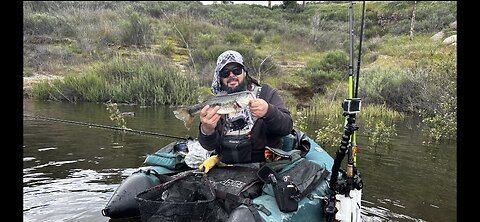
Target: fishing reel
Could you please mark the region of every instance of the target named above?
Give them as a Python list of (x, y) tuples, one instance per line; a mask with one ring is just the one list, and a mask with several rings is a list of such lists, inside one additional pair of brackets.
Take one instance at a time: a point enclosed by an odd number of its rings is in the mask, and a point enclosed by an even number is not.
[(358, 190), (364, 189), (363, 188), (363, 182), (361, 178), (359, 173), (358, 173), (354, 175), (353, 178), (353, 187)]
[(348, 114), (354, 114), (360, 112), (361, 106), (361, 99), (359, 98), (352, 98), (350, 99), (345, 99), (342, 103), (342, 107), (345, 113)]
[(339, 169), (339, 172), (342, 172), (342, 174), (338, 176), (337, 184), (335, 188), (335, 190), (338, 194), (347, 195), (347, 197), (350, 191), (350, 187), (348, 183), (348, 180), (347, 175), (345, 170), (341, 169)]

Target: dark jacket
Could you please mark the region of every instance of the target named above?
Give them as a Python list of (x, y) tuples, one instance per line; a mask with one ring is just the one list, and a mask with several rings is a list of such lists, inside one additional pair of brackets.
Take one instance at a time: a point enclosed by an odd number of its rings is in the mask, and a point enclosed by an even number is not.
[[(251, 157), (252, 155), (251, 162), (261, 162), (265, 160), (264, 155), (264, 150), (265, 146), (276, 147), (282, 147), (282, 137), (291, 133), (293, 126), (293, 121), (289, 111), (285, 106), (281, 98), (276, 90), (268, 85), (264, 84), (260, 92), (259, 98), (264, 99), (268, 104), (269, 108), (265, 116), (259, 119), (257, 119), (250, 133), (252, 144), (253, 142)], [(222, 150), (223, 130), (226, 122), (224, 118), (221, 118), (217, 125), (213, 134), (206, 136), (199, 129), (199, 136), (198, 138), (201, 145), (208, 150), (215, 150), (222, 160)]]

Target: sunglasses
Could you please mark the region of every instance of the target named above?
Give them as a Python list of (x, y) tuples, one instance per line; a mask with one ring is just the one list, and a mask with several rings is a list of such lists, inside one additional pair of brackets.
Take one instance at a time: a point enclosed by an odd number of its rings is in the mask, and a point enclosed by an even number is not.
[(236, 66), (230, 69), (224, 70), (223, 70), (219, 72), (220, 77), (225, 78), (227, 78), (230, 74), (231, 71), (234, 75), (238, 75), (242, 74), (243, 68), (240, 66)]

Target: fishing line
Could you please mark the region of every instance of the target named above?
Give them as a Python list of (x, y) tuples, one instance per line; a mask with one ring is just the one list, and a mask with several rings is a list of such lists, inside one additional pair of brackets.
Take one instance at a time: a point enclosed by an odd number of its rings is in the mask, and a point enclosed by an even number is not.
[(34, 116), (26, 114), (22, 116), (31, 118), (36, 119), (51, 121), (66, 123), (81, 125), (92, 127), (102, 128), (107, 129), (116, 130), (126, 132), (134, 133), (142, 135), (148, 135), (162, 137), (163, 137), (186, 140), (192, 140), (191, 136), (182, 137), (171, 135), (164, 134), (153, 132), (138, 130), (126, 128), (117, 127), (92, 123), (80, 122), (78, 121), (66, 120), (55, 118), (38, 116)]

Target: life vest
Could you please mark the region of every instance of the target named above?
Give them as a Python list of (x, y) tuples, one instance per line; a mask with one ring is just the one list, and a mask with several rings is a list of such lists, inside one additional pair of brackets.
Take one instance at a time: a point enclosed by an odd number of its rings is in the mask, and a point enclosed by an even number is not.
[[(264, 147), (260, 146), (254, 146), (254, 142), (251, 134), (252, 130), (255, 126), (257, 119), (252, 116), (251, 120), (245, 119), (245, 124), (241, 129), (237, 129), (231, 124), (224, 123), (222, 131), (222, 142), (220, 148), (215, 152), (219, 154), (220, 160), (224, 163), (230, 164), (237, 163), (242, 163), (261, 162), (265, 160), (264, 153)], [(258, 99), (261, 91), (261, 86), (254, 86), (253, 91)], [(223, 119), (227, 119), (226, 113)]]

